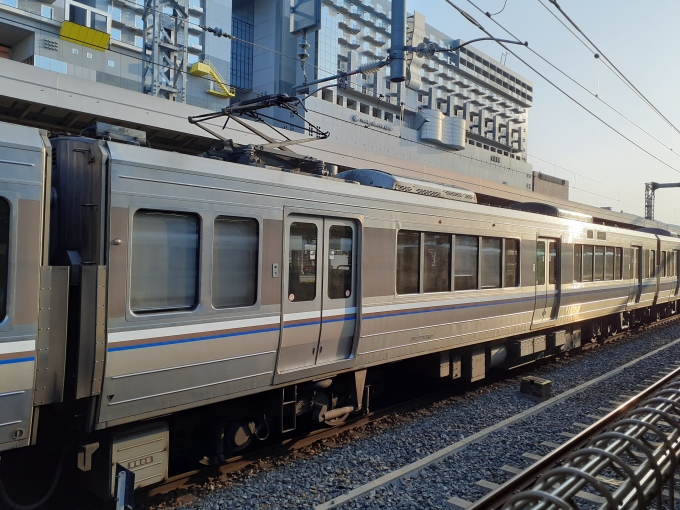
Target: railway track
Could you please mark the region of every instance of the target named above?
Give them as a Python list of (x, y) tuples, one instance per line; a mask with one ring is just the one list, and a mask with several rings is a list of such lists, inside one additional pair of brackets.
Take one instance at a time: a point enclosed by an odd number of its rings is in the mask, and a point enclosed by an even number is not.
[[(392, 416), (423, 408), (446, 399), (457, 399), (456, 392), (463, 393), (463, 389), (448, 387), (370, 412), (364, 416), (352, 417), (344, 424), (329, 428), (313, 430), (291, 438), (286, 438), (274, 444), (230, 458), (220, 465), (191, 470), (171, 477), (163, 484), (135, 493), (136, 508), (153, 508), (165, 500), (170, 493), (179, 494), (187, 494), (196, 489), (250, 467), (270, 468), (273, 462), (281, 461), (285, 463), (284, 457), (296, 453), (317, 443), (330, 442), (333, 448), (332, 439), (355, 430), (378, 424)], [(431, 459), (414, 467), (412, 471), (402, 469), (388, 474), (386, 478), (377, 480), (372, 483), (351, 492), (349, 497), (340, 498), (319, 506), (320, 509), (335, 508), (368, 492), (378, 489), (406, 476), (410, 476), (438, 460)], [(601, 341), (583, 345), (580, 349), (570, 351), (569, 356), (592, 350), (600, 346), (636, 336), (680, 322), (680, 316), (675, 315), (663, 319), (657, 322), (615, 334)], [(533, 370), (545, 363), (551, 361), (554, 357), (529, 364), (510, 371), (492, 381), (499, 382), (513, 378), (529, 370)], [(483, 388), (489, 384), (488, 380), (472, 388)], [(465, 444), (470, 444), (474, 439), (468, 439)], [(92, 509), (91, 505), (82, 510)], [(190, 495), (186, 501), (194, 499)], [(184, 499), (179, 495), (179, 502)]]

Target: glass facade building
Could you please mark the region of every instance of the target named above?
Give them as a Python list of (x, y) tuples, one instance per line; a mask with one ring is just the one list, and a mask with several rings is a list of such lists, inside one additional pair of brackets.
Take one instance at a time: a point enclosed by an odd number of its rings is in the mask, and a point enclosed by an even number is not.
[(240, 89), (251, 90), (253, 87), (253, 54), (254, 28), (254, 11), (252, 2), (242, 1), (238, 3), (234, 2), (232, 14), (232, 35), (238, 39), (232, 40), (231, 49), (231, 68), (230, 85)]

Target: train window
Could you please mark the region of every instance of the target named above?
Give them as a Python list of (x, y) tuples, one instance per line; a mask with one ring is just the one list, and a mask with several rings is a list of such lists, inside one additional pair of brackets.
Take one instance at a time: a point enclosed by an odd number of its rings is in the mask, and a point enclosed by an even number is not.
[(536, 257), (536, 285), (545, 285), (545, 263), (546, 249), (544, 240), (537, 242)]
[(594, 262), (593, 281), (604, 281), (604, 247), (600, 246), (594, 246)]
[(614, 280), (622, 280), (622, 271), (623, 253), (623, 249), (616, 247), (614, 255)]
[(583, 245), (583, 282), (593, 282), (593, 261), (594, 253), (593, 246), (589, 245)]
[(481, 259), (481, 289), (497, 288), (501, 288), (502, 278), (502, 239), (488, 238), (482, 238)]
[(351, 297), (353, 291), (352, 286), (353, 231), (352, 227), (348, 226), (335, 225), (330, 227), (329, 231), (328, 274), (328, 297), (332, 299), (345, 299)]
[(582, 245), (578, 244), (574, 244), (574, 269), (573, 282), (582, 282)]
[(614, 247), (605, 247), (605, 277), (604, 279), (609, 281), (614, 279)]
[(549, 242), (548, 279), (548, 284), (556, 284), (557, 282), (558, 265), (557, 250), (557, 243), (553, 241)]
[(666, 263), (667, 255), (665, 251), (661, 251), (660, 254), (660, 260), (659, 273), (661, 277), (663, 277), (667, 276)]
[(515, 239), (505, 239), (505, 266), (504, 287), (515, 287), (519, 286), (519, 240)]
[(477, 289), (478, 261), (478, 255), (479, 241), (478, 237), (459, 235), (455, 235), (455, 242), (454, 283), (454, 290), (468, 290)]
[(631, 257), (630, 270), (629, 279), (638, 279), (639, 273), (638, 274), (639, 269), (638, 264), (640, 251), (640, 247), (633, 247), (631, 250)]
[(419, 292), (420, 280), (420, 233), (409, 231), (399, 231), (397, 238), (397, 273), (396, 277), (397, 289), (397, 294), (411, 294)]
[(212, 303), (215, 308), (243, 307), (255, 305), (257, 298), (259, 237), (259, 225), (255, 219), (220, 216), (215, 219), (214, 228), (212, 290)]
[(446, 234), (424, 233), (424, 255), (423, 288), (424, 292), (443, 292), (450, 291), (451, 275), (451, 236)]
[(199, 220), (198, 215), (165, 211), (145, 210), (137, 210), (133, 218), (130, 307), (134, 313), (149, 313), (175, 311), (191, 309), (196, 306), (198, 294), (199, 230)]
[(313, 301), (316, 297), (316, 264), (318, 231), (316, 225), (312, 223), (295, 222), (290, 225), (289, 252), (289, 272), (288, 293), (290, 301), (298, 302)]
[(646, 249), (643, 253), (643, 278), (649, 278), (650, 276), (650, 250)]
[(649, 277), (652, 278), (656, 276), (656, 250), (650, 250), (649, 265), (650, 268)]
[(4, 320), (7, 314), (8, 287), (9, 265), (9, 248), (10, 226), (10, 208), (9, 203), (5, 200), (0, 198), (0, 321)]

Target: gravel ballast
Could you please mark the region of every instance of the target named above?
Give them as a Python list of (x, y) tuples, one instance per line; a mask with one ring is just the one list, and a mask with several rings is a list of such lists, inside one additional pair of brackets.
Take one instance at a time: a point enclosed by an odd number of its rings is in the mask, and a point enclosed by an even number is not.
[[(270, 459), (219, 480), (182, 492), (166, 495), (163, 502), (156, 501), (149, 509), (178, 508), (196, 510), (255, 508), (270, 509), (311, 508), (450, 445), (455, 442), (534, 406), (535, 402), (520, 394), (518, 380), (509, 380), (485, 386), (462, 396), (448, 399), (418, 411), (390, 417), (309, 447), (282, 458)], [(571, 424), (593, 422), (587, 415), (604, 415), (598, 407), (614, 407), (608, 400), (619, 400), (620, 394), (633, 394), (639, 391), (635, 386), (645, 379), (657, 376), (659, 371), (680, 360), (680, 343), (640, 362), (633, 367), (520, 422), (498, 431), (407, 480), (402, 480), (346, 503), (342, 508), (446, 508), (445, 501), (453, 496), (473, 501), (484, 494), (474, 483), (481, 479), (501, 483), (511, 476), (501, 472), (500, 467), (506, 464), (520, 468), (526, 467), (530, 461), (521, 455), (526, 452), (542, 455), (549, 451), (539, 443), (546, 441), (560, 443), (567, 439), (560, 432), (580, 432)], [(670, 325), (637, 334), (591, 351), (532, 370), (532, 374), (552, 380), (552, 394), (557, 395), (680, 338), (680, 325)]]

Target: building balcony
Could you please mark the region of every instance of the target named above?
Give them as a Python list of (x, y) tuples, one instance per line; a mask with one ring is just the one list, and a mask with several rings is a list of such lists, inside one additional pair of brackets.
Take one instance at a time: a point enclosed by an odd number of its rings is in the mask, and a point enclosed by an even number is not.
[(368, 33), (364, 33), (364, 35), (362, 36), (364, 40), (374, 43), (377, 41), (375, 33), (369, 31)]
[(457, 85), (462, 88), (468, 89), (471, 88), (471, 85), (461, 78), (457, 78), (453, 83), (456, 85)]
[(382, 47), (388, 43), (388, 40), (382, 37), (381, 35), (377, 34), (375, 38), (375, 44)]
[(488, 110), (487, 111), (495, 113), (500, 111), (500, 109), (494, 104), (487, 104), (484, 109)]
[(478, 94), (482, 94), (484, 93), (484, 89), (480, 87), (480, 85), (475, 83), (475, 84), (472, 85), (471, 92)]
[(517, 105), (515, 105), (511, 110), (512, 112), (520, 114), (525, 112), (524, 108), (521, 107)]
[(369, 46), (368, 48), (362, 50), (361, 53), (364, 55), (373, 57), (377, 57), (376, 51), (375, 48)]
[(384, 33), (387, 34), (391, 33), (391, 29), (390, 25), (385, 23), (378, 20), (378, 21), (375, 25), (375, 29)]
[(349, 11), (349, 16), (355, 19), (361, 19), (362, 17), (362, 12), (355, 6), (351, 6), (351, 7)]
[(377, 12), (377, 7), (372, 4), (371, 0), (362, 0), (362, 6), (367, 10), (369, 10), (373, 12)]
[(465, 93), (458, 91), (453, 94), (453, 96), (461, 99), (465, 99), (465, 100), (469, 99), (467, 95)]
[(437, 67), (429, 60), (424, 60), (422, 66), (422, 68), (426, 70), (426, 71), (430, 71), (432, 72), (437, 71)]
[(336, 8), (340, 11), (349, 13), (350, 9), (349, 5), (346, 4), (344, 0), (335, 0), (334, 4)]

